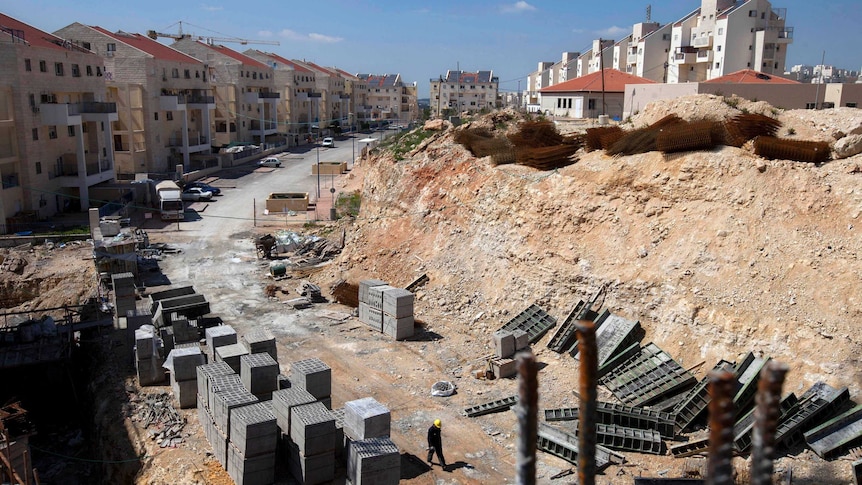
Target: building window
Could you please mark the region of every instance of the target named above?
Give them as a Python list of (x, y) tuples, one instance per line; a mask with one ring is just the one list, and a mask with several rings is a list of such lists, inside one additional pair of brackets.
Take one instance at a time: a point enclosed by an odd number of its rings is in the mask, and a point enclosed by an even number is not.
[(54, 125), (50, 126), (49, 125), (48, 131), (49, 129), (49, 139), (57, 139), (57, 137), (56, 126), (52, 126)]
[(35, 165), (35, 170), (37, 175), (41, 174), (42, 173), (42, 169), (41, 162), (36, 162)]
[(593, 110), (596, 109), (596, 100), (594, 99), (589, 99), (588, 102), (588, 108), (589, 110)]
[(178, 68), (173, 68), (172, 70), (171, 77), (175, 79), (178, 78), (179, 78), (179, 72)]
[(719, 69), (720, 67), (720, 62), (716, 62), (715, 65), (715, 69)]
[(33, 128), (32, 131), (32, 140), (34, 141), (38, 141), (39, 136), (38, 133), (38, 128)]
[(834, 108), (834, 102), (824, 102), (821, 104), (821, 108), (824, 109), (830, 109)]
[(86, 75), (89, 77), (93, 76), (93, 73), (92, 66), (88, 65), (86, 67)]
[(91, 46), (90, 42), (82, 42), (82, 46), (84, 49), (91, 50)]
[(40, 60), (39, 63), (40, 72), (47, 72), (47, 65), (46, 61), (42, 60)]
[(55, 75), (58, 76), (63, 76), (64, 74), (64, 68), (63, 63), (55, 63)]
[(116, 51), (116, 44), (114, 43), (107, 43), (106, 46), (106, 56), (109, 57), (113, 57)]
[(755, 10), (750, 10), (749, 13), (749, 17), (756, 17), (757, 15), (757, 11)]
[(166, 120), (170, 121), (174, 120), (173, 119), (172, 111), (167, 111), (166, 114)]
[(159, 116), (158, 112), (154, 112), (154, 120), (157, 121), (159, 120)]
[(184, 77), (185, 79), (189, 79), (191, 78), (190, 74), (190, 70), (186, 69), (184, 71)]
[(717, 46), (716, 47), (716, 51), (719, 52), (720, 52), (722, 47), (723, 46), (719, 45)]
[(724, 31), (724, 28), (723, 27), (719, 27), (718, 30), (718, 35), (723, 35)]
[(857, 108), (857, 103), (855, 102), (848, 102), (844, 105), (847, 107), (852, 108)]
[(29, 72), (32, 71), (31, 61), (30, 59), (26, 59), (24, 60), (25, 66), (25, 71)]
[(806, 103), (805, 109), (816, 109), (816, 103)]
[(80, 69), (78, 64), (72, 64), (71, 68), (73, 77), (81, 77)]
[(73, 125), (71, 125), (67, 127), (68, 136), (71, 137), (75, 137), (75, 126)]

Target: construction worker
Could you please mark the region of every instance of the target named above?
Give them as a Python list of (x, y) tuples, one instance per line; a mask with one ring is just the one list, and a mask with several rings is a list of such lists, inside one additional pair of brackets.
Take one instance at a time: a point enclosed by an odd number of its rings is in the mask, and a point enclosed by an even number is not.
[(436, 418), (432, 425), (428, 430), (427, 438), (428, 442), (428, 453), (427, 460), (429, 464), (433, 466), (432, 457), (436, 453), (441, 465), (445, 470), (446, 464), (442, 451), (441, 428), (441, 420)]

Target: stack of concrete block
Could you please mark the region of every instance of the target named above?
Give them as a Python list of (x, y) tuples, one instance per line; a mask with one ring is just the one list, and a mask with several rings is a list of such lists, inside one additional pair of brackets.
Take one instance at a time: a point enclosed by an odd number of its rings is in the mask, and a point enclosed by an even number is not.
[(363, 440), (368, 438), (389, 437), (391, 426), (391, 414), (389, 409), (371, 397), (345, 402), (344, 409), (344, 422), (343, 431), (345, 436), (353, 441)]
[(335, 450), (336, 458), (344, 460), (344, 451), (347, 439), (344, 432), (344, 408), (343, 408), (332, 409), (331, 412), (335, 420), (336, 432), (336, 446)]
[(324, 403), (327, 408), (331, 408), (331, 368), (319, 359), (314, 358), (293, 362), (290, 366), (290, 380), (292, 385), (303, 388), (316, 399)]
[(193, 346), (189, 346), (173, 349), (168, 356), (168, 360), (171, 369), (170, 376), (170, 381), (174, 396), (178, 403), (180, 408), (188, 408), (195, 407), (197, 403), (198, 386), (197, 385), (197, 367), (206, 364), (206, 357), (201, 350), (199, 344), (194, 343)]
[(273, 483), (275, 477), (276, 451), (278, 432), (275, 416), (273, 412), (272, 402), (262, 402), (233, 409), (231, 422), (230, 443), (228, 450), (228, 473), (237, 485), (261, 485)]
[(246, 346), (241, 343), (226, 345), (214, 348), (215, 362), (225, 362), (237, 373), (241, 372), (240, 361), (241, 357), (250, 353)]
[(218, 325), (205, 329), (205, 335), (207, 351), (211, 361), (215, 361), (215, 349), (219, 347), (238, 343), (236, 331), (229, 325)]
[(231, 437), (230, 433), (231, 427), (231, 420), (234, 410), (239, 407), (260, 402), (256, 397), (243, 387), (237, 389), (231, 389), (216, 393), (211, 404), (215, 423), (220, 429), (225, 431), (229, 440)]
[(397, 340), (402, 340), (413, 336), (414, 332), (414, 294), (406, 289), (389, 287), (382, 291), (383, 333)]
[(198, 397), (197, 398), (198, 408), (204, 407), (209, 408), (208, 400), (210, 384), (211, 379), (218, 376), (235, 375), (230, 366), (223, 362), (214, 362), (196, 367), (196, 377)]
[(279, 364), (267, 353), (252, 353), (252, 354), (240, 356), (240, 374), (244, 387), (261, 400), (270, 400), (272, 397), (272, 392), (278, 389)]
[(268, 329), (256, 329), (242, 336), (242, 343), (248, 348), (250, 353), (259, 353), (266, 352), (276, 361), (278, 361), (277, 353), (276, 340), (273, 334)]
[(156, 331), (154, 327), (150, 325), (145, 325), (135, 331), (135, 357), (137, 376), (141, 386), (159, 385), (163, 383), (165, 379), (165, 371), (163, 367), (163, 359), (161, 355), (161, 340), (156, 335)]
[(136, 310), (136, 300), (137, 294), (134, 277), (132, 273), (127, 272), (125, 273), (117, 273), (112, 275), (113, 299), (113, 303), (115, 311), (115, 315), (119, 316), (126, 315), (130, 311)]
[(495, 357), (491, 361), (491, 367), (496, 377), (503, 378), (514, 376), (517, 372), (517, 364), (513, 357), (515, 353), (529, 346), (529, 335), (522, 330), (518, 329), (513, 331), (501, 330), (494, 333), (492, 337), (495, 350)]
[(171, 327), (173, 331), (174, 341), (177, 344), (181, 343), (196, 342), (200, 341), (200, 335), (198, 327), (191, 324), (191, 322), (185, 317), (175, 314), (173, 314), (171, 318)]
[(209, 303), (203, 295), (199, 294), (192, 294), (170, 298), (166, 298), (155, 303), (155, 308), (153, 311), (153, 317), (155, 325), (159, 327), (172, 324), (171, 319), (178, 315), (194, 318), (208, 314), (210, 311)]
[(371, 295), (370, 289), (381, 286), (385, 286), (389, 287), (386, 282), (375, 279), (360, 280), (359, 289), (359, 318), (361, 322), (380, 332), (384, 331), (383, 329), (382, 295), (378, 292), (375, 297)]
[(196, 292), (192, 286), (180, 286), (154, 292), (149, 294), (150, 302), (150, 309), (152, 314), (155, 314), (158, 307), (158, 302), (162, 300), (166, 299), (195, 294)]
[[(133, 349), (135, 346), (135, 332), (144, 325), (148, 325), (152, 326), (152, 314), (147, 308), (136, 308), (138, 309), (126, 311), (125, 321), (126, 343), (127, 347)], [(130, 362), (137, 362), (133, 351), (129, 354), (130, 358)], [(123, 326), (121, 322), (120, 327)]]
[[(220, 393), (233, 390), (239, 390), (244, 389), (239, 375), (232, 372), (230, 374), (222, 375), (216, 375), (209, 377), (206, 401), (204, 403), (211, 415), (215, 418), (215, 414), (216, 396)], [(230, 430), (222, 430), (225, 434)]]
[(288, 461), (291, 474), (296, 479), (302, 483), (311, 484), (324, 483), (333, 480), (335, 467), (335, 442), (337, 434), (334, 417), (325, 405), (319, 402), (297, 406), (291, 409), (290, 438), (290, 445)]
[(291, 421), (291, 412), (295, 407), (316, 402), (316, 398), (309, 393), (305, 389), (298, 387), (293, 387), (285, 389), (277, 390), (272, 395), (273, 410), (277, 420), (277, 425), (281, 433), (289, 438)]
[(347, 478), (352, 485), (394, 485), (399, 483), (401, 475), (400, 460), (400, 453), (397, 447), (388, 436), (349, 442), (348, 451)]

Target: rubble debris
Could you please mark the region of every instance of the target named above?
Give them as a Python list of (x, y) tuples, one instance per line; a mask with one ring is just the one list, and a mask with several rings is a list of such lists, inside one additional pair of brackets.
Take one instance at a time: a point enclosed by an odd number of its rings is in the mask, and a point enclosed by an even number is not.
[(186, 424), (186, 419), (180, 415), (173, 405), (170, 394), (165, 392), (136, 395), (131, 401), (135, 406), (132, 412), (131, 420), (138, 423), (145, 429), (149, 429), (149, 435), (161, 448), (176, 447), (184, 441), (183, 431)]
[(257, 253), (258, 259), (264, 258), (271, 259), (273, 255), (276, 244), (276, 239), (270, 234), (266, 234), (255, 238), (255, 246)]
[(455, 384), (449, 381), (439, 381), (432, 385), (431, 390), (431, 395), (437, 397), (447, 397), (453, 395), (456, 389)]
[(291, 306), (295, 309), (303, 309), (310, 308), (313, 304), (310, 298), (306, 297), (300, 297), (298, 298), (290, 299), (285, 301), (284, 303)]
[(302, 280), (300, 284), (296, 291), (302, 296), (307, 298), (313, 303), (324, 303), (328, 301), (322, 297), (320, 287), (306, 280)]

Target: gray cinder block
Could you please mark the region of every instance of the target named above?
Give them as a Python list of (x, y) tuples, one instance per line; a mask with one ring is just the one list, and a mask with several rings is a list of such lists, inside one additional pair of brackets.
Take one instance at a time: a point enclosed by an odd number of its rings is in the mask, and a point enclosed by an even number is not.
[(290, 438), (296, 444), (303, 456), (317, 455), (323, 453), (333, 453), (335, 449), (336, 428), (334, 415), (321, 403), (317, 402), (291, 408)]
[(382, 308), (383, 312), (398, 318), (412, 316), (414, 312), (414, 294), (406, 289), (398, 288), (388, 288), (383, 291), (383, 304)]
[(218, 325), (205, 329), (205, 334), (206, 344), (210, 352), (214, 352), (216, 348), (237, 343), (237, 332), (229, 325)]
[(380, 437), (363, 440), (351, 441), (348, 445), (347, 477), (352, 485), (396, 485), (400, 479), (400, 453), (397, 446), (387, 437)]
[(515, 340), (515, 351), (519, 351), (526, 348), (530, 345), (529, 336), (525, 331), (518, 329), (512, 331), (512, 334)]
[(278, 432), (276, 419), (271, 401), (266, 401), (235, 408), (232, 413), (230, 438), (234, 446), (246, 457), (252, 457), (276, 452)]
[(241, 343), (240, 343), (217, 347), (214, 352), (215, 361), (227, 363), (237, 373), (241, 372), (240, 361), (240, 357), (249, 354), (249, 350)]
[(497, 358), (508, 358), (515, 354), (515, 337), (511, 331), (501, 331), (494, 332), (493, 339), (495, 347), (495, 354)]
[(371, 397), (368, 397), (348, 402), (344, 404), (344, 433), (352, 439), (357, 440), (379, 437), (388, 437), (390, 433), (391, 414), (388, 408)]
[(281, 433), (289, 435), (290, 431), (291, 417), (291, 411), (293, 407), (316, 402), (316, 398), (309, 393), (304, 388), (298, 387), (289, 387), (291, 388), (281, 389), (273, 392), (272, 396), (273, 410), (276, 416), (278, 428), (280, 429)]
[(267, 353), (253, 353), (240, 357), (240, 375), (243, 383), (246, 388), (255, 395), (271, 393), (278, 389), (279, 364)]
[(305, 389), (313, 396), (317, 399), (322, 399), (331, 395), (331, 368), (319, 359), (314, 358), (292, 362), (290, 366), (290, 380), (292, 385), (301, 387)]
[(197, 343), (192, 347), (174, 348), (168, 356), (172, 363), (173, 369), (172, 378), (178, 381), (197, 380), (197, 367), (206, 364), (206, 357)]
[(209, 383), (211, 377), (235, 374), (228, 364), (221, 362), (214, 362), (196, 367), (196, 377), (197, 391), (199, 396), (198, 401), (208, 407)]
[(359, 302), (368, 304), (368, 291), (371, 287), (387, 285), (387, 282), (377, 279), (366, 279), (360, 281), (359, 286)]

